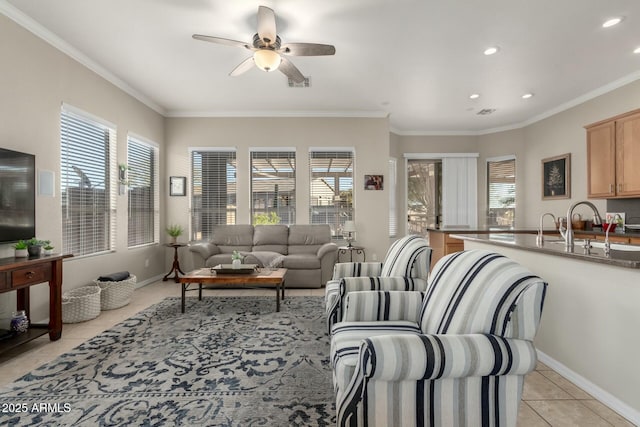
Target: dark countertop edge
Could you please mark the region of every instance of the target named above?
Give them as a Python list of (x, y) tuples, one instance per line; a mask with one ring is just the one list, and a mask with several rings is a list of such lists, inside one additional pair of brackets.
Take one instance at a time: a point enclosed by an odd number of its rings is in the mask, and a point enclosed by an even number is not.
[[(476, 229), (464, 228), (448, 228), (428, 228), (427, 231), (431, 232), (463, 234), (493, 234), (497, 233), (502, 234), (508, 233), (517, 234), (537, 234), (538, 230), (537, 228), (526, 228), (512, 229), (514, 230), (503, 228), (480, 228)], [(640, 232), (633, 232), (627, 231), (623, 233), (616, 232), (608, 234), (612, 236), (635, 238), (640, 237)], [(604, 236), (606, 233), (600, 230), (573, 230), (574, 233), (583, 234), (590, 234)], [(544, 228), (544, 234), (558, 234), (558, 230), (554, 228)]]
[(593, 248), (590, 255), (582, 253), (582, 248), (578, 245), (575, 246), (574, 252), (566, 252), (563, 245), (559, 243), (554, 243), (550, 247), (548, 241), (547, 246), (538, 247), (535, 242), (535, 236), (529, 235), (517, 235), (513, 233), (498, 233), (504, 235), (509, 235), (514, 234), (512, 240), (501, 239), (497, 239), (493, 236), (488, 234), (468, 233), (463, 234), (461, 233), (450, 236), (455, 238), (506, 247), (519, 249), (578, 260), (634, 269), (640, 269), (640, 252), (630, 252), (638, 254), (638, 260), (628, 260), (615, 258), (615, 253), (620, 251), (612, 251), (612, 256), (607, 258), (603, 254), (603, 250)]

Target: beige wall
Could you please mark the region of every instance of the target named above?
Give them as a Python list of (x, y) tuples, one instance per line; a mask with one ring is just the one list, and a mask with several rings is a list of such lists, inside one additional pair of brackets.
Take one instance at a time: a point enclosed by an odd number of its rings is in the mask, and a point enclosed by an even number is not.
[[(357, 244), (365, 247), (368, 259), (383, 257), (388, 245), (387, 227), (388, 221), (388, 188), (381, 191), (364, 191), (363, 174), (387, 174), (389, 145), (388, 119), (384, 118), (167, 118), (166, 124), (167, 158), (167, 175), (181, 175), (190, 177), (189, 147), (224, 147), (236, 149), (238, 169), (237, 179), (238, 191), (237, 207), (238, 213), (237, 223), (251, 223), (249, 152), (250, 147), (290, 147), (296, 150), (296, 223), (309, 224), (309, 195), (308, 152), (311, 147), (340, 148), (345, 147), (354, 147), (356, 156), (354, 167), (354, 188), (355, 219), (357, 230)], [(183, 214), (189, 211), (188, 197), (171, 197), (167, 206), (167, 221), (181, 223), (186, 229), (189, 218)]]
[[(0, 69), (0, 114), (2, 121), (0, 128), (0, 143), (2, 147), (35, 154), (37, 169), (54, 171), (57, 188), (60, 168), (60, 109), (64, 102), (117, 125), (118, 162), (126, 162), (126, 141), (127, 131), (159, 143), (162, 163), (164, 140), (163, 117), (105, 80), (2, 15), (0, 16), (0, 55), (2, 62)], [(127, 196), (117, 196), (117, 237), (116, 252), (105, 255), (64, 261), (64, 291), (89, 283), (99, 275), (116, 271), (128, 270), (142, 281), (160, 275), (166, 266), (164, 248), (155, 246), (129, 250), (127, 246)], [(57, 190), (54, 197), (36, 196), (36, 228), (38, 238), (51, 240), (58, 250), (62, 250), (61, 201)], [(32, 319), (38, 321), (48, 316), (48, 291), (46, 283), (32, 288)], [(13, 293), (0, 294), (0, 320), (11, 316), (11, 311), (15, 310)], [(0, 245), (0, 257), (14, 256), (11, 245)], [(165, 173), (161, 167), (161, 177)]]

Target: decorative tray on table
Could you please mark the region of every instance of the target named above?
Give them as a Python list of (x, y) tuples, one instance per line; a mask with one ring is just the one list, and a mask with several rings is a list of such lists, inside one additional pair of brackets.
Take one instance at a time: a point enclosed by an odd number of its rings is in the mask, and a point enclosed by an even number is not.
[(217, 274), (250, 274), (256, 271), (257, 264), (242, 264), (237, 268), (233, 268), (233, 264), (220, 264), (210, 269)]

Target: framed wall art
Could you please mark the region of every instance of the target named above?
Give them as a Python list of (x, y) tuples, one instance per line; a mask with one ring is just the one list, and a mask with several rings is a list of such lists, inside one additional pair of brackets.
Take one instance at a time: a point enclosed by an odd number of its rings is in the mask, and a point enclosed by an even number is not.
[(558, 156), (542, 159), (542, 200), (559, 199), (571, 198), (571, 153)]
[(364, 175), (364, 183), (365, 181), (364, 188), (366, 190), (383, 190), (383, 175)]
[(170, 176), (170, 196), (186, 196), (186, 177), (176, 176)]

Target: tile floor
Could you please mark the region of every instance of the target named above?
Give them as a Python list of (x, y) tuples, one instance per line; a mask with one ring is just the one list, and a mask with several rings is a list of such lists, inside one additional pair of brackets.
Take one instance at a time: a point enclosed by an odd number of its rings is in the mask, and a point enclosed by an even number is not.
[[(634, 426), (632, 424), (545, 365), (540, 362), (535, 371), (528, 375), (525, 381), (523, 397), (519, 413), (518, 427), (557, 426)], [(63, 353), (69, 351), (83, 342), (147, 307), (167, 297), (180, 295), (179, 285), (172, 282), (163, 282), (159, 281), (136, 290), (129, 305), (119, 309), (102, 312), (96, 319), (78, 324), (64, 324), (62, 339), (51, 343), (46, 335), (0, 356), (0, 386), (7, 384)], [(273, 290), (265, 289), (245, 289), (239, 290), (217, 289), (205, 291), (205, 295), (234, 296), (264, 295), (273, 297)], [(299, 289), (290, 289), (287, 294), (293, 296), (324, 296), (324, 289), (305, 290)]]

